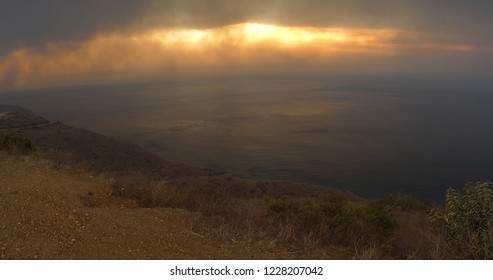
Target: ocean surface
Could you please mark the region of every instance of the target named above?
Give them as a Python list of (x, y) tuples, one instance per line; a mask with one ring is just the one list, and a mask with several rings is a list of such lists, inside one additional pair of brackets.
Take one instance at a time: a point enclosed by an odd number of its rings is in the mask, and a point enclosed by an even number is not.
[(309, 76), (232, 76), (225, 77), (169, 77), (149, 82), (71, 87), (51, 89), (4, 92), (0, 94), (0, 104), (21, 105), (50, 120), (85, 128), (107, 135), (131, 141), (171, 161), (185, 163), (244, 178), (262, 178), (303, 181), (348, 190), (367, 198), (383, 197), (390, 194), (407, 195), (434, 202), (443, 202), (447, 187), (461, 188), (466, 181), (493, 180), (493, 90), (457, 83), (407, 79)]

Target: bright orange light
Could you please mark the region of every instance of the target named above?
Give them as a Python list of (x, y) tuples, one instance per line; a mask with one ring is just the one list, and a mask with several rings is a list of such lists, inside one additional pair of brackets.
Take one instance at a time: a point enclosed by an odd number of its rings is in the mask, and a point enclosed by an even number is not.
[(160, 29), (151, 31), (139, 38), (142, 40), (148, 40), (160, 42), (164, 45), (177, 44), (181, 44), (190, 47), (198, 48), (197, 44), (222, 44), (230, 42), (235, 42), (237, 47), (246, 47), (257, 46), (260, 44), (267, 44), (288, 47), (298, 47), (306, 45), (318, 43), (347, 44), (351, 43), (361, 45), (386, 40), (394, 36), (396, 32), (389, 30), (369, 30), (347, 29), (323, 28), (297, 27), (288, 27), (256, 23), (244, 23), (212, 29), (199, 30), (177, 29)]
[(211, 36), (210, 32), (199, 30), (170, 30), (165, 29), (161, 30), (154, 31), (148, 35), (139, 37), (142, 40), (150, 40), (150, 41), (154, 40), (162, 43), (163, 44), (168, 44), (181, 43), (189, 45), (194, 44), (200, 43)]
[(318, 29), (287, 27), (282, 27), (271, 25), (252, 23), (248, 23), (236, 27), (244, 30), (244, 34), (243, 34), (249, 43), (259, 43), (265, 41), (269, 41), (287, 45), (296, 45), (312, 43), (316, 41), (345, 42), (349, 40), (348, 32), (344, 32), (340, 30)]
[[(419, 34), (408, 34), (399, 30), (301, 27), (290, 27), (250, 22), (209, 29), (193, 29), (161, 28), (133, 34), (123, 34), (117, 33), (101, 34), (79, 44), (49, 43), (42, 50), (22, 48), (15, 50), (5, 57), (0, 59), (0, 85), (18, 85), (44, 82), (47, 78), (76, 77), (83, 75), (99, 75), (107, 73), (150, 71), (169, 68), (234, 67), (247, 67), (284, 65), (315, 65), (328, 64), (337, 67), (348, 65), (348, 58), (363, 58), (393, 55), (401, 51), (412, 51), (418, 49), (457, 51), (493, 51), (465, 45), (448, 45), (422, 41)], [(407, 38), (406, 44), (398, 44), (400, 38)]]

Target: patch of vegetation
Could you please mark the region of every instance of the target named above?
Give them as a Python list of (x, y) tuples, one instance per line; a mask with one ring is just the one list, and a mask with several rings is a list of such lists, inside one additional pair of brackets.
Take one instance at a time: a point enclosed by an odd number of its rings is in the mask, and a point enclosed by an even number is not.
[(418, 200), (414, 198), (407, 196), (401, 196), (391, 195), (382, 199), (377, 202), (393, 209), (396, 209), (408, 212), (420, 212), (429, 210), (431, 208), (430, 205), (423, 201)]
[(210, 216), (220, 215), (224, 216), (229, 214), (231, 199), (225, 193), (209, 188), (199, 186), (190, 188), (179, 188), (169, 185), (166, 180), (163, 180), (141, 185), (127, 185), (113, 184), (113, 193), (129, 197), (135, 199), (140, 206), (148, 208), (170, 207), (175, 208), (180, 208), (201, 213)]
[(9, 152), (10, 153), (21, 153), (23, 154), (31, 152), (33, 150), (33, 146), (30, 140), (26, 138), (22, 137), (16, 136), (0, 133), (0, 150), (5, 150)]
[(112, 195), (129, 198), (141, 207), (152, 208), (169, 207), (189, 210), (201, 215), (208, 222), (200, 229), (194, 223), (194, 231), (204, 236), (224, 242), (241, 239), (248, 242), (267, 244), (273, 250), (277, 248), (288, 248), (294, 252), (322, 252), (328, 247), (347, 248), (348, 255), (353, 255), (357, 258), (385, 258), (390, 256), (400, 258), (432, 258), (433, 243), (427, 241), (424, 232), (429, 229), (428, 214), (430, 208), (427, 204), (410, 198), (400, 197), (390, 197), (376, 201), (355, 201), (337, 192), (321, 197), (317, 197), (286, 195), (280, 198), (239, 195), (215, 180), (187, 185), (170, 180), (152, 181), (144, 176), (140, 179), (127, 181), (121, 178), (114, 181)]
[(445, 250), (444, 255), (452, 258), (463, 259), (493, 259), (493, 191), (491, 183), (477, 182), (479, 183), (467, 183), (463, 189), (462, 193), (454, 189), (448, 189), (446, 196), (446, 204), (444, 209), (435, 209), (431, 214), (430, 218), (435, 232), (440, 238), (441, 247)]
[(289, 200), (285, 198), (273, 200), (267, 200), (267, 204), (268, 208), (272, 214), (276, 215), (280, 224), (290, 228), (292, 232), (290, 238), (301, 239), (308, 236), (325, 245), (341, 245), (383, 243), (390, 239), (397, 225), (397, 223), (390, 209), (381, 203), (374, 203), (364, 206), (358, 206), (341, 196), (337, 195), (333, 195), (326, 198), (322, 201), (316, 201), (312, 199), (296, 200)]

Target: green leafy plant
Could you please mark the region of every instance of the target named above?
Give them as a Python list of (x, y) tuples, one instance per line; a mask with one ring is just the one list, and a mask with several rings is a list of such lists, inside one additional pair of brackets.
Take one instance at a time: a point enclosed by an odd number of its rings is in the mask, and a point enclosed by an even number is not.
[(493, 191), (491, 183), (477, 182), (479, 183), (467, 183), (464, 188), (462, 193), (454, 189), (448, 189), (446, 196), (446, 204), (444, 209), (438, 210), (436, 209), (431, 212), (431, 220), (434, 230), (441, 239), (448, 256), (453, 258), (474, 259), (493, 259)]

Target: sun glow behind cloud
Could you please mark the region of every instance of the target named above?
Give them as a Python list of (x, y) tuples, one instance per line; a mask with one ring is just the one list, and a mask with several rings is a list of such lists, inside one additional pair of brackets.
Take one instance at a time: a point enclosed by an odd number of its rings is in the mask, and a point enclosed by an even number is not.
[(239, 26), (239, 30), (243, 31), (243, 35), (246, 39), (247, 43), (252, 44), (261, 43), (267, 41), (271, 41), (286, 46), (291, 46), (295, 47), (300, 45), (313, 43), (318, 41), (323, 42), (340, 43), (350, 41), (349, 34), (350, 31), (345, 31), (333, 29), (323, 29), (319, 28), (317, 29), (285, 27), (281, 27), (273, 25), (269, 25), (252, 23), (248, 23)]
[(172, 45), (181, 45), (189, 48), (202, 49), (218, 47), (226, 45), (233, 46), (236, 48), (249, 48), (262, 46), (273, 48), (301, 48), (316, 44), (321, 51), (325, 48), (351, 44), (356, 45), (364, 45), (368, 46), (372, 43), (388, 39), (394, 35), (394, 32), (387, 30), (362, 30), (319, 28), (293, 27), (287, 27), (255, 23), (243, 23), (219, 28), (202, 30), (170, 29), (154, 30), (141, 35), (141, 40), (160, 42), (165, 47)]
[(133, 34), (122, 33), (100, 34), (87, 41), (75, 44), (59, 43), (52, 43), (37, 49), (21, 48), (0, 59), (0, 84), (13, 86), (33, 84), (41, 81), (63, 79), (69, 76), (98, 75), (128, 71), (153, 71), (163, 69), (187, 69), (227, 67), (269, 67), (295, 63), (307, 65), (314, 64), (323, 64), (340, 65), (347, 58), (392, 56), (401, 49), (419, 48), (438, 49), (446, 49), (452, 51), (474, 51), (472, 46), (451, 46), (436, 44), (408, 44), (404, 46), (393, 42), (407, 35), (395, 30), (377, 29), (353, 29), (280, 26), (256, 23), (244, 23), (209, 29), (155, 29)]

